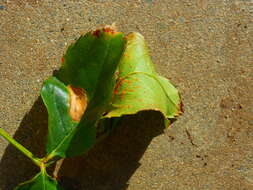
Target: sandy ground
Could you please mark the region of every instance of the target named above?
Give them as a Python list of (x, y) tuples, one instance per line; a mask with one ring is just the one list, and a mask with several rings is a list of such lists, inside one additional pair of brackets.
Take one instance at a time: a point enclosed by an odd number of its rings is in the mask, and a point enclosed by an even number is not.
[[(60, 60), (68, 45), (85, 32), (115, 21), (120, 31), (127, 33), (133, 31), (141, 32), (145, 37), (158, 72), (171, 80), (181, 92), (185, 107), (185, 113), (175, 122), (171, 128), (162, 133), (160, 116), (156, 113), (142, 113), (132, 117), (126, 117), (120, 129), (102, 143), (94, 148), (87, 156), (66, 160), (60, 173), (61, 181), (66, 190), (76, 189), (81, 190), (200, 190), (253, 190), (253, 58), (253, 0), (247, 0), (84, 0), (80, 1), (76, 0), (0, 0), (0, 80), (1, 84), (0, 103), (0, 125), (22, 143), (38, 155), (42, 155), (41, 147), (44, 141), (43, 132), (47, 124), (47, 115), (39, 97), (39, 93), (43, 80), (52, 74), (60, 65)], [(19, 183), (30, 178), (37, 170), (30, 161), (1, 138), (0, 143), (0, 190), (10, 190)]]

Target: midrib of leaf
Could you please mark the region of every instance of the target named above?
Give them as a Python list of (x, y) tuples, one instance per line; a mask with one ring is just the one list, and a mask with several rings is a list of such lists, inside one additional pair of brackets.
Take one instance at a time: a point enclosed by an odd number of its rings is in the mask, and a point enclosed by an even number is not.
[(42, 180), (43, 190), (47, 190), (46, 187), (46, 180), (47, 174), (46, 169), (44, 164), (42, 164), (40, 168), (41, 170)]
[[(52, 153), (48, 153), (50, 154), (46, 156), (46, 160), (48, 161), (53, 158), (56, 154), (55, 153), (58, 149), (65, 141), (73, 132), (75, 128), (76, 130), (76, 127), (72, 127), (74, 128), (71, 128), (70, 133), (62, 139), (60, 143), (55, 147), (53, 151), (50, 152)], [(56, 106), (58, 108), (56, 101), (55, 100), (54, 102), (54, 103)], [(58, 116), (60, 116), (58, 109), (57, 110), (56, 108)], [(63, 123), (62, 119), (60, 119), (61, 123)], [(55, 99), (55, 97), (54, 95), (54, 101)]]
[[(61, 126), (63, 126), (64, 130), (65, 132), (66, 130), (64, 123), (63, 125), (63, 120), (61, 116), (60, 118), (60, 114), (58, 105), (56, 100), (56, 96), (54, 95), (54, 105), (55, 105), (57, 109), (55, 110), (57, 110), (57, 114), (60, 119)], [(54, 94), (55, 94), (55, 90), (54, 89)], [(68, 98), (68, 103), (69, 101), (69, 97)], [(68, 94), (69, 95), (69, 91)]]
[(43, 186), (43, 190), (46, 190), (46, 186), (45, 181), (46, 180), (45, 177), (46, 174), (44, 173), (42, 173), (42, 180)]
[(70, 133), (63, 138), (63, 139), (57, 146), (50, 154), (46, 156), (46, 161), (48, 161), (54, 157), (55, 155), (56, 157), (56, 153), (58, 149), (65, 141), (69, 136), (71, 136), (74, 131), (77, 127), (73, 127), (70, 131)]
[[(66, 130), (66, 129), (64, 125), (63, 124), (62, 117), (60, 117), (59, 109), (57, 108), (59, 108), (56, 101), (55, 90), (53, 87), (53, 94), (54, 96), (53, 97), (54, 101), (53, 102), (56, 108), (57, 116), (57, 117), (61, 119), (57, 120), (58, 121), (60, 121), (61, 125), (62, 127), (63, 125), (65, 132)], [(54, 147), (54, 150), (52, 152), (56, 149), (57, 149), (58, 145), (57, 145), (55, 149)], [(51, 140), (52, 136), (50, 136), (51, 142), (52, 140), (52, 138)]]

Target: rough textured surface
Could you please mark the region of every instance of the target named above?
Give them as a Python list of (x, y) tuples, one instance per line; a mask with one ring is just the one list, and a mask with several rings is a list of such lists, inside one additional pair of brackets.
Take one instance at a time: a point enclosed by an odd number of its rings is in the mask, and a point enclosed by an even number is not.
[[(63, 166), (61, 173), (61, 180), (65, 187), (71, 186), (77, 189), (104, 190), (120, 190), (124, 189), (135, 190), (143, 189), (174, 190), (214, 189), (231, 190), (253, 190), (253, 74), (253, 24), (252, 20), (253, 4), (251, 0), (131, 0), (85, 0), (81, 1), (55, 0), (0, 0), (0, 79), (1, 83), (0, 106), (0, 125), (38, 155), (43, 155), (40, 146), (43, 141), (42, 134), (47, 124), (47, 116), (38, 94), (43, 80), (52, 74), (53, 70), (59, 68), (60, 60), (68, 45), (83, 33), (103, 25), (116, 22), (119, 29), (124, 32), (139, 31), (145, 36), (153, 59), (158, 71), (176, 84), (182, 95), (185, 106), (185, 114), (174, 123), (172, 128), (161, 134), (161, 119), (157, 113), (142, 113), (136, 116), (125, 118), (122, 124), (122, 130), (118, 130), (104, 142), (99, 145), (85, 157), (67, 160)], [(31, 177), (37, 170), (24, 156), (9, 145), (1, 137), (0, 142), (0, 190), (10, 190), (18, 183)]]

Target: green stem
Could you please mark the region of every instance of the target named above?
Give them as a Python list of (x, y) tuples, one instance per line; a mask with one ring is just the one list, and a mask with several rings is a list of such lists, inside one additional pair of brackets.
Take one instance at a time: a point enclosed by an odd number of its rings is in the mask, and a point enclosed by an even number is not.
[(13, 145), (25, 155), (33, 161), (36, 165), (40, 167), (41, 163), (40, 159), (35, 157), (31, 152), (22, 145), (19, 143), (9, 135), (6, 131), (1, 128), (0, 129), (0, 135), (4, 138), (10, 143)]
[[(46, 163), (48, 163), (48, 161), (49, 161), (53, 158), (55, 157), (54, 151), (50, 153), (50, 154), (45, 157), (44, 157), (43, 161)], [(54, 160), (53, 162), (55, 162)]]

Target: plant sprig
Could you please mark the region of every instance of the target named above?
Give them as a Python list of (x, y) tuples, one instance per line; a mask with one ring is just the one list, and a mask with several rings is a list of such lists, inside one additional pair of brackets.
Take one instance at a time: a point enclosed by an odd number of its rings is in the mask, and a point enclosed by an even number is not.
[[(44, 81), (41, 91), (41, 95), (48, 112), (48, 132), (45, 157), (41, 158), (37, 158), (28, 150), (11, 137), (7, 132), (0, 128), (0, 135), (13, 145), (29, 158), (40, 168), (40, 172), (32, 179), (17, 186), (15, 190), (58, 190), (62, 189), (58, 184), (56, 180), (47, 174), (46, 169), (58, 160), (83, 154), (91, 149), (94, 144), (99, 141), (115, 127), (120, 117), (124, 115), (135, 114), (140, 111), (147, 110), (152, 110), (159, 111), (164, 117), (165, 124), (169, 124), (169, 119), (173, 119), (178, 116), (183, 112), (181, 99), (177, 90), (167, 79), (158, 75), (155, 70), (147, 49), (143, 36), (138, 33), (131, 33), (126, 36), (122, 33), (115, 30), (114, 26), (107, 26), (94, 32), (90, 32), (81, 37), (73, 44), (68, 49), (62, 60), (62, 65), (58, 72)], [(100, 139), (96, 138), (98, 133), (101, 134)]]

